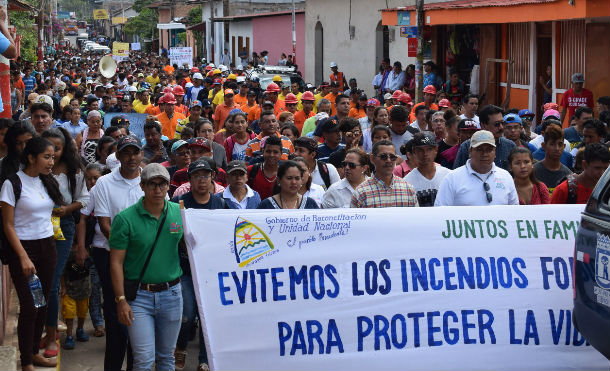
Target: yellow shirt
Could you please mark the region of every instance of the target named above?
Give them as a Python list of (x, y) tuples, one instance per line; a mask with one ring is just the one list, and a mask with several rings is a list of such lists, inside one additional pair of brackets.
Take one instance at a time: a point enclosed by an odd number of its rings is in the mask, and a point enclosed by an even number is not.
[[(213, 98), (212, 100), (212, 104), (216, 106), (220, 105), (220, 104), (224, 103), (224, 92), (223, 90), (219, 90)], [(209, 96), (209, 100), (211, 97), (211, 93), (212, 95), (213, 90), (211, 90)]]
[(317, 113), (317, 108), (319, 100), (323, 99), (324, 97), (321, 92), (319, 93), (314, 95), (315, 100), (314, 101), (313, 111), (316, 113)]
[(152, 105), (153, 104), (149, 104), (145, 105), (139, 100), (137, 98), (133, 103), (133, 108), (136, 112), (141, 114), (145, 113), (146, 109)]
[(156, 85), (160, 83), (160, 78), (158, 75), (156, 78), (151, 75), (150, 75), (145, 78), (145, 81), (151, 85), (153, 91), (156, 86)]

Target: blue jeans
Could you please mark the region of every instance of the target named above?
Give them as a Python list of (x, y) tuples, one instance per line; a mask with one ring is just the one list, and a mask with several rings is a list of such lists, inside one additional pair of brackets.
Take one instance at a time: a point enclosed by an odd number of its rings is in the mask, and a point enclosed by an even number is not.
[(173, 371), (175, 367), (174, 351), (180, 329), (183, 300), (181, 285), (179, 283), (164, 291), (154, 293), (139, 289), (135, 299), (129, 303), (132, 310), (134, 319), (128, 329), (133, 355), (133, 371), (151, 370), (154, 362), (156, 371)]
[(72, 247), (75, 230), (74, 218), (70, 215), (60, 219), (60, 227), (66, 240), (56, 240), (57, 259), (48, 302), (46, 322), (46, 326), (51, 327), (56, 327), (58, 322), (59, 300), (59, 293), (60, 279), (62, 275)]
[(104, 322), (102, 314), (102, 288), (100, 278), (92, 258), (89, 256), (90, 266), (91, 294), (89, 302), (89, 312), (92, 323), (94, 327), (104, 326)]
[[(181, 350), (186, 350), (190, 335), (192, 329), (196, 318), (198, 314), (198, 310), (192, 278), (190, 274), (186, 274), (181, 277), (183, 305), (182, 323), (176, 347)], [(200, 327), (199, 332), (199, 363), (207, 363), (208, 359), (203, 334)]]

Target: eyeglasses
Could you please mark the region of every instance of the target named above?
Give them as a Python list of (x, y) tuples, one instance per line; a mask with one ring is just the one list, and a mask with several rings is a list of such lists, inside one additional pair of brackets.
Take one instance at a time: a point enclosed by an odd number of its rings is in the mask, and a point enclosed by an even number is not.
[(491, 192), (490, 194), (490, 187), (488, 183), (487, 182), (483, 182), (483, 186), (486, 193), (486, 197), (489, 204), (490, 203), (493, 201), (493, 196)]
[(357, 136), (360, 136), (361, 134), (361, 132), (360, 131), (357, 131), (353, 132), (347, 132), (346, 131), (345, 136), (349, 138)]
[(397, 157), (395, 154), (389, 154), (386, 153), (375, 156), (384, 161), (386, 161), (389, 159), (389, 160), (394, 161), (398, 158)]
[(342, 166), (340, 167), (346, 167), (346, 166), (350, 168), (350, 169), (354, 169), (359, 166), (361, 165), (359, 164), (353, 163), (345, 161), (342, 161), (340, 165)]
[(199, 181), (203, 181), (211, 179), (211, 175), (193, 175), (189, 178), (191, 178), (191, 180)]
[(157, 188), (160, 190), (162, 190), (168, 187), (169, 185), (169, 183), (167, 182), (163, 182), (159, 183), (155, 182), (148, 182), (147, 185), (153, 189)]

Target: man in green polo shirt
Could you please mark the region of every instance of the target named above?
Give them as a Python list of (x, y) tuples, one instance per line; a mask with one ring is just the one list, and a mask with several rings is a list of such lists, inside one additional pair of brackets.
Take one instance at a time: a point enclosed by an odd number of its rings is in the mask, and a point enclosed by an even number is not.
[[(179, 259), (178, 244), (183, 234), (181, 214), (178, 204), (166, 201), (170, 178), (166, 169), (160, 164), (154, 163), (146, 166), (141, 173), (141, 186), (145, 194), (137, 203), (117, 214), (112, 224), (109, 241), (110, 249), (111, 278), (116, 297), (118, 320), (127, 326), (134, 359), (133, 370), (150, 370), (155, 362), (157, 370), (175, 370), (174, 350), (181, 324), (183, 306), (180, 279), (182, 272)], [(154, 249), (139, 286), (135, 300), (129, 301), (125, 299), (124, 280), (138, 280), (140, 276), (149, 253), (154, 244)]]

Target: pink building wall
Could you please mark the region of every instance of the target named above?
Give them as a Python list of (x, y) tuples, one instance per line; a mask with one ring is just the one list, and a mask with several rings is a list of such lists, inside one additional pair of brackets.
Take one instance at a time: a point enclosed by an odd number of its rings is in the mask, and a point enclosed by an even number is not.
[[(259, 53), (266, 49), (269, 53), (268, 58), (269, 65), (276, 65), (279, 60), (282, 53), (288, 55), (292, 53), (292, 24), (291, 15), (282, 15), (278, 16), (252, 18), (253, 52)], [(305, 13), (295, 14), (296, 46), (296, 63), (303, 74), (305, 70), (304, 60), (305, 42)]]

